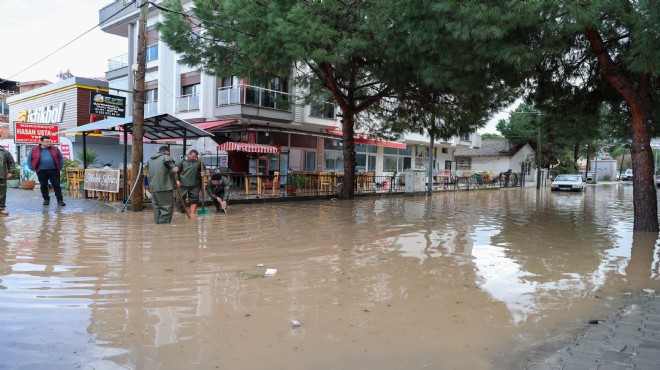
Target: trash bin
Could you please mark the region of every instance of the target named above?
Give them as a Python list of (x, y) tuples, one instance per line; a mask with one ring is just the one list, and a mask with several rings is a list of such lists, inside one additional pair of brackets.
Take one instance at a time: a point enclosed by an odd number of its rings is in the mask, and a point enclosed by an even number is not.
[(425, 188), (425, 170), (421, 169), (411, 169), (404, 171), (405, 175), (405, 187), (404, 192), (407, 193), (423, 192)]

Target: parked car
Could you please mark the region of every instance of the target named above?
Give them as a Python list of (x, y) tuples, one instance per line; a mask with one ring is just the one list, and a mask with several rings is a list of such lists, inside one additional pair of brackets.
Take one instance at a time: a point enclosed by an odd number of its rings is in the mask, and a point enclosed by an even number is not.
[(660, 175), (656, 175), (655, 178), (655, 182), (656, 186), (659, 186), (660, 188)]
[(579, 173), (581, 175), (583, 183), (584, 182), (589, 182), (593, 181), (594, 173), (594, 171), (590, 171), (586, 172), (586, 175), (584, 170), (580, 170)]
[(626, 181), (631, 181), (633, 177), (633, 170), (631, 169), (627, 169), (621, 177), (621, 180)]
[(578, 174), (561, 174), (557, 175), (551, 184), (551, 191), (571, 191), (582, 192), (585, 186), (582, 176)]

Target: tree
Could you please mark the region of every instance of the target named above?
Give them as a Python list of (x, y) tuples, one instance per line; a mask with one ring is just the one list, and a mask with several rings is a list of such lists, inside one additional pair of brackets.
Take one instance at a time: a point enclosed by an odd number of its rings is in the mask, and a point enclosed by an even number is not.
[(499, 134), (489, 133), (485, 133), (481, 135), (482, 140), (503, 140), (505, 139), (504, 136), (503, 136)]
[(248, 76), (254, 78), (278, 76), (294, 79), (296, 85), (307, 89), (307, 98), (325, 92), (332, 96), (342, 112), (342, 129), (345, 172), (341, 197), (348, 200), (353, 197), (356, 160), (354, 137), (357, 116), (391, 94), (392, 90), (389, 84), (383, 82), (382, 76), (396, 70), (395, 61), (385, 58), (387, 50), (392, 44), (382, 23), (384, 2), (367, 0), (346, 2), (338, 0), (312, 2), (290, 1), (257, 1), (235, 0), (218, 1), (196, 0), (190, 15), (186, 16), (179, 0), (164, 3), (164, 21), (158, 26), (163, 40), (175, 51), (181, 54), (183, 62), (197, 66), (216, 76)]
[[(634, 195), (634, 230), (658, 232), (657, 196), (653, 180), (653, 158), (650, 145), (650, 139), (660, 107), (657, 100), (660, 78), (658, 74), (660, 59), (660, 8), (655, 0), (559, 2), (552, 0), (529, 2), (466, 2), (462, 4), (460, 13), (466, 28), (476, 24), (482, 29), (491, 29), (491, 36), (479, 32), (480, 36), (500, 46), (492, 51), (494, 56), (508, 53), (514, 56), (531, 54), (535, 65), (527, 88), (543, 92), (534, 101), (540, 108), (544, 97), (551, 96), (557, 97), (568, 92), (579, 92), (570, 96), (579, 98), (581, 107), (592, 110), (614, 96), (607, 91), (615, 91), (620, 102), (625, 102), (630, 112), (630, 126), (632, 134), (632, 160), (635, 176), (633, 181)], [(522, 44), (512, 44), (506, 35), (519, 31), (509, 21), (530, 32), (529, 42)], [(489, 16), (484, 16), (483, 7), (489, 7)], [(509, 14), (515, 14), (518, 18), (512, 21)], [(521, 73), (530, 74), (530, 69), (523, 69)], [(521, 52), (523, 47), (529, 52)]]

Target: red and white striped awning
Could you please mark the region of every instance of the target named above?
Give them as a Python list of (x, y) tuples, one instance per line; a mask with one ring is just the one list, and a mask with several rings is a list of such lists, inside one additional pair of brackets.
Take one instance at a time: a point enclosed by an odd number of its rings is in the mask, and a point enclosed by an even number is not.
[(227, 142), (218, 146), (217, 149), (219, 151), (238, 151), (252, 153), (279, 153), (279, 147), (263, 144), (246, 143), (238, 142)]

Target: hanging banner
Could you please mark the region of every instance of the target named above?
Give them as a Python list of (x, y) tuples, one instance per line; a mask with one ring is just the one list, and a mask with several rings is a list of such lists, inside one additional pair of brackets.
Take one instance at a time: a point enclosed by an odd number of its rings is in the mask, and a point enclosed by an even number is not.
[(112, 95), (100, 92), (92, 92), (90, 102), (90, 114), (102, 115), (107, 116), (125, 118), (125, 106), (126, 98), (122, 96)]

